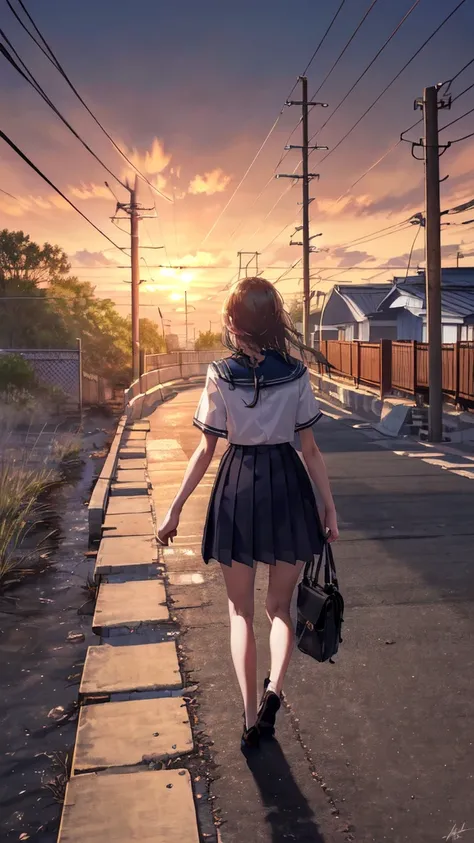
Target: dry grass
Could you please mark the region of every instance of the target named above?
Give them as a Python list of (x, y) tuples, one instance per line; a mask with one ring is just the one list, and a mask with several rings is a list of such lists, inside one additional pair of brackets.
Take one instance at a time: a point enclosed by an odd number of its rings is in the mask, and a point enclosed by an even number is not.
[(14, 579), (31, 571), (33, 566), (36, 570), (38, 561), (44, 565), (46, 557), (40, 558), (40, 546), (28, 551), (22, 550), (22, 545), (29, 534), (42, 520), (44, 509), (39, 502), (42, 495), (58, 480), (53, 471), (29, 466), (26, 458), (14, 459), (11, 454), (3, 452), (0, 456), (0, 587), (4, 586), (15, 571)]

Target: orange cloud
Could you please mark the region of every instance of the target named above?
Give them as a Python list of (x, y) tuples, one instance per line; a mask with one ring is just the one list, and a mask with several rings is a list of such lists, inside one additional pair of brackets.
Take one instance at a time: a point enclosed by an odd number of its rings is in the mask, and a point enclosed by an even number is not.
[(202, 175), (197, 174), (190, 183), (188, 188), (188, 192), (195, 195), (202, 194), (211, 195), (225, 191), (231, 180), (231, 176), (226, 175), (220, 167), (213, 170)]
[(105, 185), (98, 185), (92, 183), (88, 185), (81, 183), (79, 187), (71, 186), (68, 188), (70, 195), (79, 199), (84, 200), (95, 199), (99, 198), (104, 199), (111, 200), (111, 193)]
[(14, 199), (0, 194), (0, 210), (8, 216), (17, 217), (21, 217), (38, 210), (45, 211), (50, 211), (55, 208), (62, 210), (72, 210), (68, 203), (59, 196), (55, 194), (51, 194), (46, 197), (39, 195), (38, 196), (30, 195)]
[[(155, 137), (149, 150), (142, 152), (135, 148), (130, 150), (126, 150), (127, 156), (137, 169), (144, 173), (155, 186), (161, 190), (167, 185), (167, 179), (162, 173), (170, 164), (172, 157), (170, 154), (165, 153), (164, 144), (159, 139)], [(135, 176), (135, 171), (127, 169), (123, 172), (123, 178), (127, 178), (132, 181)]]

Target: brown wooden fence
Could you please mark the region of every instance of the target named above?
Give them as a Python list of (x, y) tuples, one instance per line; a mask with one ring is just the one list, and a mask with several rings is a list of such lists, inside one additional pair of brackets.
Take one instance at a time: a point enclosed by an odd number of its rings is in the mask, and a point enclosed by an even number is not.
[[(336, 373), (352, 380), (357, 386), (362, 384), (377, 388), (382, 396), (395, 391), (411, 394), (428, 391), (428, 365), (429, 347), (427, 343), (420, 343), (413, 341), (398, 341), (382, 340), (376, 343), (371, 342), (326, 340), (320, 343), (320, 349)], [(453, 344), (444, 344), (442, 350), (442, 382), (444, 394), (459, 403), (474, 403), (474, 342), (458, 342)]]

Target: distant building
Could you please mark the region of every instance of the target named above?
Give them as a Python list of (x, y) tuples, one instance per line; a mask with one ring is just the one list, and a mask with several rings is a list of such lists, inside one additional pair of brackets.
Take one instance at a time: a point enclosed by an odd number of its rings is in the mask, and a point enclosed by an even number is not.
[[(323, 329), (323, 339), (329, 338), (326, 333), (331, 329), (339, 340), (377, 341), (383, 339), (427, 341), (426, 313), (425, 270), (406, 278), (395, 277), (393, 281), (380, 284), (365, 284), (335, 285), (327, 297), (320, 319)], [(474, 340), (474, 268), (443, 268), (441, 297), (442, 311), (442, 341), (447, 344), (459, 340)]]
[(180, 349), (180, 343), (178, 335), (170, 333), (165, 335), (165, 338), (167, 351), (168, 353), (176, 351)]

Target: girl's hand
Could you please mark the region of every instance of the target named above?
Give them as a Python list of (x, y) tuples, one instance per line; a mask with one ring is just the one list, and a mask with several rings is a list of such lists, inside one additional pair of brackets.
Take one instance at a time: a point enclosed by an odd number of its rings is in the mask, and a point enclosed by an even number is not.
[(339, 532), (337, 520), (337, 515), (335, 509), (325, 510), (324, 524), (324, 528), (328, 534), (328, 541), (333, 542), (337, 540), (339, 536)]
[(172, 543), (175, 536), (176, 538), (180, 517), (180, 513), (171, 509), (170, 509), (164, 519), (158, 531), (158, 543), (163, 546), (168, 546), (170, 539)]

